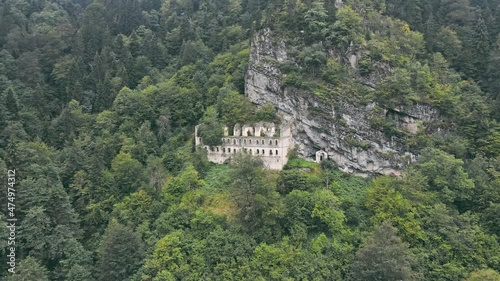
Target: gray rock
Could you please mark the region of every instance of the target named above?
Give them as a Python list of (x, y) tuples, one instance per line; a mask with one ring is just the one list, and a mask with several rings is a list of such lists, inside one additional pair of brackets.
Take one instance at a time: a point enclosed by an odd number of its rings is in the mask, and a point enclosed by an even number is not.
[[(382, 129), (374, 125), (374, 120), (392, 121), (396, 124), (396, 128), (411, 134), (416, 134), (420, 126), (424, 126), (427, 122), (439, 118), (439, 113), (436, 109), (429, 106), (420, 104), (396, 108), (382, 108), (374, 102), (367, 105), (357, 104), (340, 98), (333, 104), (327, 104), (320, 100), (313, 94), (304, 90), (283, 86), (282, 80), (287, 76), (280, 71), (279, 64), (285, 62), (294, 63), (287, 57), (287, 48), (283, 41), (275, 41), (270, 30), (266, 29), (255, 34), (251, 47), (249, 64), (245, 79), (245, 94), (254, 104), (261, 105), (269, 102), (275, 106), (282, 118), (291, 124), (293, 139), (299, 156), (314, 161), (316, 152), (321, 149), (328, 154), (328, 158), (334, 160), (342, 170), (364, 176), (375, 174), (391, 174), (398, 175), (405, 166), (417, 160), (419, 152), (409, 151), (400, 138), (387, 136)], [(347, 59), (353, 64), (356, 57)], [(377, 81), (370, 81), (375, 87)]]

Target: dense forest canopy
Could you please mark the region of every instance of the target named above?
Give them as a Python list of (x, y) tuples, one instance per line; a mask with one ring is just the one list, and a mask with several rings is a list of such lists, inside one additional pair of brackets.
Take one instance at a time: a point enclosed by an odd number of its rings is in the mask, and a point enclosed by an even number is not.
[[(9, 274), (7, 262), (0, 263), (1, 280), (58, 280), (79, 281), (152, 280), (500, 280), (500, 0), (336, 0), (4, 0), (0, 5), (0, 170), (16, 169), (18, 233), (16, 274)], [(294, 64), (284, 64), (285, 87), (300, 88), (328, 103), (340, 96), (362, 103), (375, 102), (382, 107), (421, 103), (440, 109), (449, 130), (440, 135), (421, 133), (407, 138), (408, 146), (420, 152), (419, 162), (406, 168), (400, 177), (374, 176), (366, 179), (342, 173), (332, 161), (313, 163), (299, 158), (292, 152), (284, 171), (267, 171), (258, 158), (239, 154), (227, 166), (208, 163), (206, 153), (193, 147), (194, 126), (202, 123), (204, 137), (217, 144), (224, 125), (261, 121), (280, 121), (271, 104), (257, 108), (244, 96), (245, 78), (253, 34), (267, 28), (295, 49)], [(0, 227), (0, 255), (7, 257), (8, 228)], [(374, 120), (388, 135), (402, 134), (390, 124)], [(355, 52), (361, 58), (354, 72), (345, 54)], [(7, 206), (6, 189), (2, 188), (1, 206)], [(7, 172), (1, 172), (2, 182), (7, 183)], [(369, 82), (374, 75), (380, 75), (376, 83)]]

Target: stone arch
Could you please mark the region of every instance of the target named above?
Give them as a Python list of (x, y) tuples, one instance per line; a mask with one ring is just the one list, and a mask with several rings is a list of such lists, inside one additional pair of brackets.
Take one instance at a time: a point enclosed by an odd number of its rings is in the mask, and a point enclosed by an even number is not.
[(242, 136), (250, 136), (254, 135), (254, 128), (251, 126), (245, 125), (243, 126), (242, 127)]
[(238, 123), (234, 125), (233, 130), (233, 136), (241, 136), (242, 132), (242, 126)]

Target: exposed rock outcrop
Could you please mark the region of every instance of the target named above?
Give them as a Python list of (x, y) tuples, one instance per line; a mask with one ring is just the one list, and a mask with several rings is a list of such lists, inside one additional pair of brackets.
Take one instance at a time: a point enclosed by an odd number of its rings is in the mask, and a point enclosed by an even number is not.
[(373, 102), (366, 105), (355, 103), (341, 97), (332, 103), (322, 101), (312, 93), (291, 87), (284, 87), (283, 82), (285, 75), (281, 73), (279, 65), (285, 62), (293, 63), (287, 54), (287, 47), (283, 41), (275, 41), (270, 30), (264, 30), (255, 34), (250, 51), (250, 60), (245, 81), (245, 91), (248, 98), (255, 104), (262, 105), (267, 102), (272, 103), (277, 109), (279, 114), (292, 125), (293, 140), (299, 156), (313, 160), (317, 151), (322, 150), (328, 154), (328, 158), (334, 160), (344, 171), (366, 176), (372, 174), (394, 174), (399, 175), (402, 168), (416, 159), (417, 152), (409, 150), (400, 137), (394, 136), (389, 136), (377, 122), (394, 124), (394, 130), (400, 130), (406, 134), (415, 134), (429, 123), (440, 117), (436, 109), (426, 105), (418, 105), (395, 108), (382, 108)]

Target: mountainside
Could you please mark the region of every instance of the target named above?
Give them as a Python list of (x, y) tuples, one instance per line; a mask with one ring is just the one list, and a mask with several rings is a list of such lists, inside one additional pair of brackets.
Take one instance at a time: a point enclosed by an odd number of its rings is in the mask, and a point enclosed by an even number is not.
[[(385, 108), (378, 106), (376, 102), (365, 103), (349, 101), (341, 92), (333, 102), (328, 103), (322, 100), (309, 91), (284, 85), (283, 80), (287, 78), (280, 70), (280, 65), (296, 63), (287, 54), (288, 50), (283, 40), (273, 37), (272, 30), (266, 29), (255, 34), (252, 41), (250, 52), (250, 59), (245, 79), (245, 94), (254, 104), (263, 105), (268, 102), (272, 104), (283, 118), (293, 124), (293, 136), (300, 156), (312, 160), (316, 151), (323, 150), (328, 153), (330, 159), (336, 162), (343, 171), (364, 175), (373, 174), (392, 174), (399, 175), (402, 169), (416, 160), (419, 151), (411, 150), (404, 143), (404, 137), (390, 136), (383, 132), (383, 128), (375, 126), (373, 120), (377, 119), (386, 122), (392, 121), (394, 127), (407, 133), (414, 135), (424, 130), (429, 134), (442, 129), (438, 127), (427, 128), (439, 120), (439, 111), (431, 106), (418, 104), (391, 108)], [(375, 85), (380, 81), (373, 81)]]
[[(0, 183), (0, 203), (4, 220), (0, 222), (0, 280), (13, 281), (268, 281), (375, 281), (473, 281), (500, 280), (500, 0), (26, 0), (0, 0)], [(217, 148), (208, 153), (200, 144)], [(296, 148), (288, 151), (292, 139)], [(317, 152), (319, 163), (311, 161)]]

